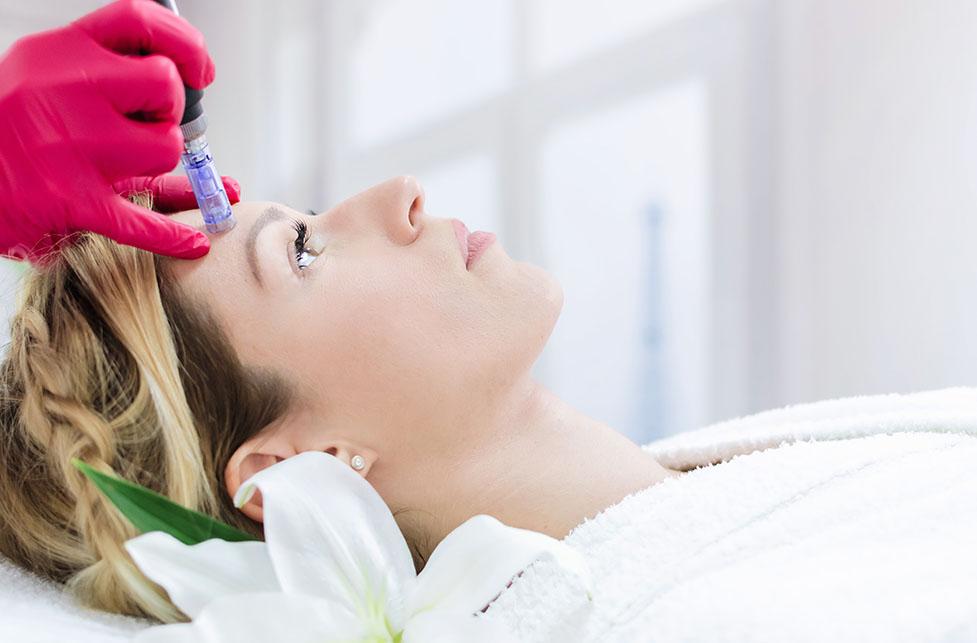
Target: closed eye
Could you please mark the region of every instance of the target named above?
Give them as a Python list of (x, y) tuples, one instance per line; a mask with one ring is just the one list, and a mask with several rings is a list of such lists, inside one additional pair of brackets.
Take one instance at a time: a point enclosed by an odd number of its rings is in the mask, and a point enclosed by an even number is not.
[(315, 260), (319, 252), (306, 246), (309, 240), (309, 232), (307, 224), (300, 220), (293, 220), (293, 227), (296, 232), (296, 238), (293, 245), (296, 266), (299, 271), (303, 271)]

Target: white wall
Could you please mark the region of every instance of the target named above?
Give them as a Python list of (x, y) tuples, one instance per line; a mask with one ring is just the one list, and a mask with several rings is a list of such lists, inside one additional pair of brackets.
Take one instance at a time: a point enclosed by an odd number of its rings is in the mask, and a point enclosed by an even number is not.
[(919, 390), (961, 384), (977, 384), (977, 252), (977, 64), (977, 3), (951, 0), (791, 0), (782, 6), (781, 29), (782, 130), (779, 145), (783, 169), (778, 217), (782, 225), (779, 259), (782, 281), (777, 389), (771, 393), (772, 404), (845, 395)]
[[(219, 72), (204, 101), (212, 123), (209, 136), (220, 170), (241, 180), (245, 198), (280, 200), (301, 209), (327, 206), (393, 173), (407, 172), (428, 178), (431, 213), (496, 225), (510, 255), (566, 271), (565, 289), (575, 297), (588, 297), (585, 282), (558, 260), (547, 259), (546, 214), (573, 207), (545, 196), (554, 192), (539, 153), (567, 123), (581, 122), (642, 96), (696, 82), (701, 89), (704, 126), (690, 129), (687, 142), (705, 134), (702, 150), (678, 175), (706, 183), (694, 208), (677, 215), (700, 237), (675, 241), (661, 253), (686, 258), (708, 248), (703, 265), (672, 270), (672, 325), (693, 331), (670, 343), (668, 382), (684, 382), (670, 403), (681, 411), (666, 432), (785, 404), (845, 395), (917, 390), (977, 382), (977, 309), (972, 286), (977, 276), (977, 159), (977, 3), (961, 0), (675, 0), (659, 5), (631, 0), (614, 0), (600, 22), (567, 14), (593, 10), (594, 3), (546, 0), (503, 0), (515, 31), (501, 39), (480, 40), (462, 15), (438, 10), (440, 0), (412, 0), (416, 25), (397, 20), (377, 28), (396, 0), (287, 0), (181, 0), (181, 10), (205, 35)], [(458, 83), (442, 82), (446, 97), (438, 98), (438, 56), (414, 68), (429, 108), (388, 136), (357, 143), (351, 87), (357, 67), (356, 48), (370, 34), (408, 56), (412, 41), (393, 42), (399, 31), (412, 35), (429, 23), (424, 41), (472, 57), (480, 50), (509, 67), (476, 73), (496, 79), (487, 95), (447, 110)], [(104, 3), (98, 0), (50, 0), (40, 3), (0, 0), (0, 48), (23, 33), (56, 26)], [(646, 162), (656, 178), (632, 191), (656, 199), (678, 184), (659, 168), (682, 143), (656, 137), (607, 147), (607, 176), (615, 176), (614, 163)], [(544, 355), (538, 372), (591, 367), (573, 361), (618, 351), (595, 333), (591, 350)], [(614, 423), (613, 399), (568, 386), (571, 403)], [(597, 319), (563, 318), (563, 337)], [(610, 373), (634, 367), (623, 359), (600, 367)], [(587, 315), (585, 302), (566, 307), (567, 314)]]

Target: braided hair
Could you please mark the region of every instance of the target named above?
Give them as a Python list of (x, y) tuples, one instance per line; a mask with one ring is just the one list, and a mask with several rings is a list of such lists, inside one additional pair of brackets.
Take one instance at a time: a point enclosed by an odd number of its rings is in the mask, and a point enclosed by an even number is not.
[(72, 457), (154, 490), (187, 507), (201, 511), (261, 538), (261, 526), (234, 508), (223, 484), (223, 471), (237, 446), (284, 416), (289, 402), (288, 387), (273, 374), (244, 366), (207, 308), (189, 299), (166, 274), (164, 258), (84, 232), (43, 266), (29, 269), (10, 328), (11, 341), (0, 369), (0, 554), (42, 576), (67, 585), (82, 603), (98, 609), (174, 622), (186, 619), (161, 589), (140, 573), (123, 546), (138, 533), (71, 463)]

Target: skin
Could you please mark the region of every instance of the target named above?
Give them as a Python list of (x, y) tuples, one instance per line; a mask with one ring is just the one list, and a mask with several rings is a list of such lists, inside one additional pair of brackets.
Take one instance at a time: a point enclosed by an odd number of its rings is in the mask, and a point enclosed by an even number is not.
[[(560, 539), (581, 522), (632, 493), (679, 473), (666, 469), (629, 440), (602, 424), (577, 412), (532, 379), (529, 371), (550, 336), (563, 302), (562, 289), (554, 277), (538, 266), (512, 260), (496, 242), (467, 270), (451, 221), (425, 214), (423, 188), (413, 176), (392, 178), (314, 217), (268, 202), (243, 202), (233, 207), (238, 223), (231, 231), (212, 237), (209, 255), (194, 261), (173, 260), (173, 275), (188, 294), (208, 303), (224, 324), (243, 363), (275, 369), (292, 384), (296, 403), (286, 416), (241, 447), (231, 459), (224, 476), (231, 495), (254, 472), (300, 452), (315, 450), (331, 453), (348, 464), (355, 454), (367, 461), (361, 472), (427, 552), (470, 516), (487, 513), (510, 525), (539, 531)], [(293, 219), (307, 223), (318, 257), (302, 271), (295, 262)], [(267, 225), (254, 243), (260, 285), (247, 259), (248, 231), (270, 206), (285, 215)], [(243, 508), (258, 521), (262, 515), (259, 496)], [(201, 222), (198, 210), (174, 215), (193, 226)]]

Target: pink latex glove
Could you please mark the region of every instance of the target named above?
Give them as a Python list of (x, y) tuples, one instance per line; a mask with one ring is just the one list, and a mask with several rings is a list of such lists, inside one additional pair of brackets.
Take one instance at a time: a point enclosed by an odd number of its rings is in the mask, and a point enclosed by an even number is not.
[[(200, 257), (210, 249), (208, 237), (192, 227), (133, 204), (119, 194), (149, 188), (165, 210), (197, 207), (185, 176), (158, 176), (173, 169), (179, 161), (183, 141), (179, 126), (185, 102), (183, 84), (200, 89), (213, 82), (215, 70), (200, 33), (186, 21), (151, 0), (118, 0), (64, 27), (24, 37), (0, 57), (0, 254), (39, 261), (74, 231), (92, 231), (123, 243), (166, 255), (189, 258)], [(239, 187), (225, 182), (232, 203), (240, 198)]]

